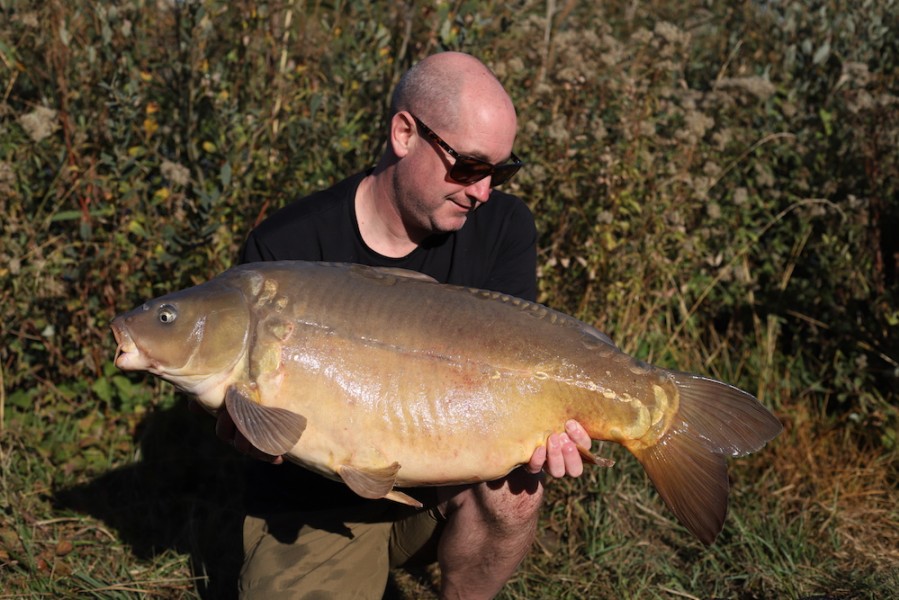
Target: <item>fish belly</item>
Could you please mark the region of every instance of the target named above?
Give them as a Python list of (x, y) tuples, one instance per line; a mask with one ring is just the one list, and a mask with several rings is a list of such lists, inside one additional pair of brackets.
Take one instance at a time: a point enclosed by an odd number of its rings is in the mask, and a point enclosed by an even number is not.
[(399, 462), (398, 485), (433, 485), (490, 480), (501, 477), (518, 465), (524, 463), (551, 432), (563, 429), (567, 411), (557, 395), (549, 394), (545, 383), (527, 373), (502, 371), (481, 363), (363, 344), (306, 336), (303, 350), (287, 363), (275, 405), (305, 416), (308, 426), (290, 456), (302, 464), (319, 472), (334, 472), (342, 465), (373, 469)]

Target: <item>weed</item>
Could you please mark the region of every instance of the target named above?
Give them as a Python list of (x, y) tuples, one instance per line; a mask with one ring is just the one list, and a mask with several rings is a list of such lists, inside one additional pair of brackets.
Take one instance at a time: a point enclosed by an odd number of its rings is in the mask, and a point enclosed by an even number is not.
[[(112, 316), (152, 296), (199, 282), (231, 265), (247, 232), (274, 208), (372, 164), (379, 152), (388, 92), (408, 65), (439, 49), (460, 49), (479, 55), (498, 73), (517, 105), (520, 125), (516, 148), (528, 164), (507, 188), (528, 200), (538, 220), (541, 301), (600, 326), (627, 351), (653, 363), (709, 374), (751, 390), (786, 423), (786, 432), (759, 455), (731, 462), (731, 512), (718, 544), (706, 550), (673, 521), (637, 465), (618, 448), (602, 448), (620, 464), (551, 483), (538, 544), (503, 592), (504, 598), (885, 598), (899, 587), (896, 397), (899, 389), (899, 204), (896, 3), (820, 1), (812, 11), (802, 3), (533, 2), (321, 3), (199, 0), (107, 3), (5, 0), (0, 1), (0, 473), (0, 597), (232, 598), (240, 559), (240, 459), (212, 435), (212, 422), (189, 414), (171, 388), (154, 380), (124, 377), (112, 365), (114, 346), (107, 326)], [(434, 596), (436, 572), (397, 573), (389, 596)]]

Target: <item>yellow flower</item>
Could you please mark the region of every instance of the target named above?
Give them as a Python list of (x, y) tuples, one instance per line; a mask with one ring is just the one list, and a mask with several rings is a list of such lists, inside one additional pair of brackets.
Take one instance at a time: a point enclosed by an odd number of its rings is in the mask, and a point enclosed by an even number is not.
[(144, 131), (147, 137), (151, 137), (158, 129), (159, 127), (158, 123), (153, 119), (149, 118), (144, 120), (143, 125)]

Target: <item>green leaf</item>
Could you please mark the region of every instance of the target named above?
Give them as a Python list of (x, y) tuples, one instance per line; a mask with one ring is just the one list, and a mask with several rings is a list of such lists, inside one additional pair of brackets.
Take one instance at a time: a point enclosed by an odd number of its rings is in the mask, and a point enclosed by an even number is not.
[(230, 185), (232, 177), (232, 170), (229, 162), (227, 161), (221, 166), (219, 178), (222, 184), (222, 188), (227, 187)]
[(825, 41), (816, 51), (812, 59), (813, 63), (817, 65), (822, 63), (827, 60), (830, 54), (831, 47), (829, 42)]
[(112, 401), (113, 390), (108, 378), (99, 378), (92, 384), (91, 389), (101, 400), (108, 403)]

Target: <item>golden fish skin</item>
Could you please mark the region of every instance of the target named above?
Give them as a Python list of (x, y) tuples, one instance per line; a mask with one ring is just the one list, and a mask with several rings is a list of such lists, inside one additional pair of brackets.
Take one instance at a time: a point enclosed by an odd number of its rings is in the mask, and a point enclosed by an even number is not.
[(640, 460), (663, 499), (683, 524), (705, 543), (712, 543), (724, 524), (728, 492), (725, 456), (740, 456), (756, 451), (782, 431), (780, 422), (750, 394), (713, 379), (648, 366), (619, 351), (604, 334), (580, 321), (537, 304), (488, 291), (439, 284), (418, 273), (343, 264), (285, 261), (241, 265), (201, 285), (163, 296), (115, 318), (111, 325), (118, 344), (116, 363), (123, 370), (147, 370), (192, 394), (211, 412), (226, 408), (239, 429), (258, 448), (270, 454), (281, 454), (304, 467), (344, 482), (361, 496), (415, 502), (394, 488), (492, 481), (527, 462), (536, 448), (570, 419), (578, 420), (593, 439), (620, 443)]

